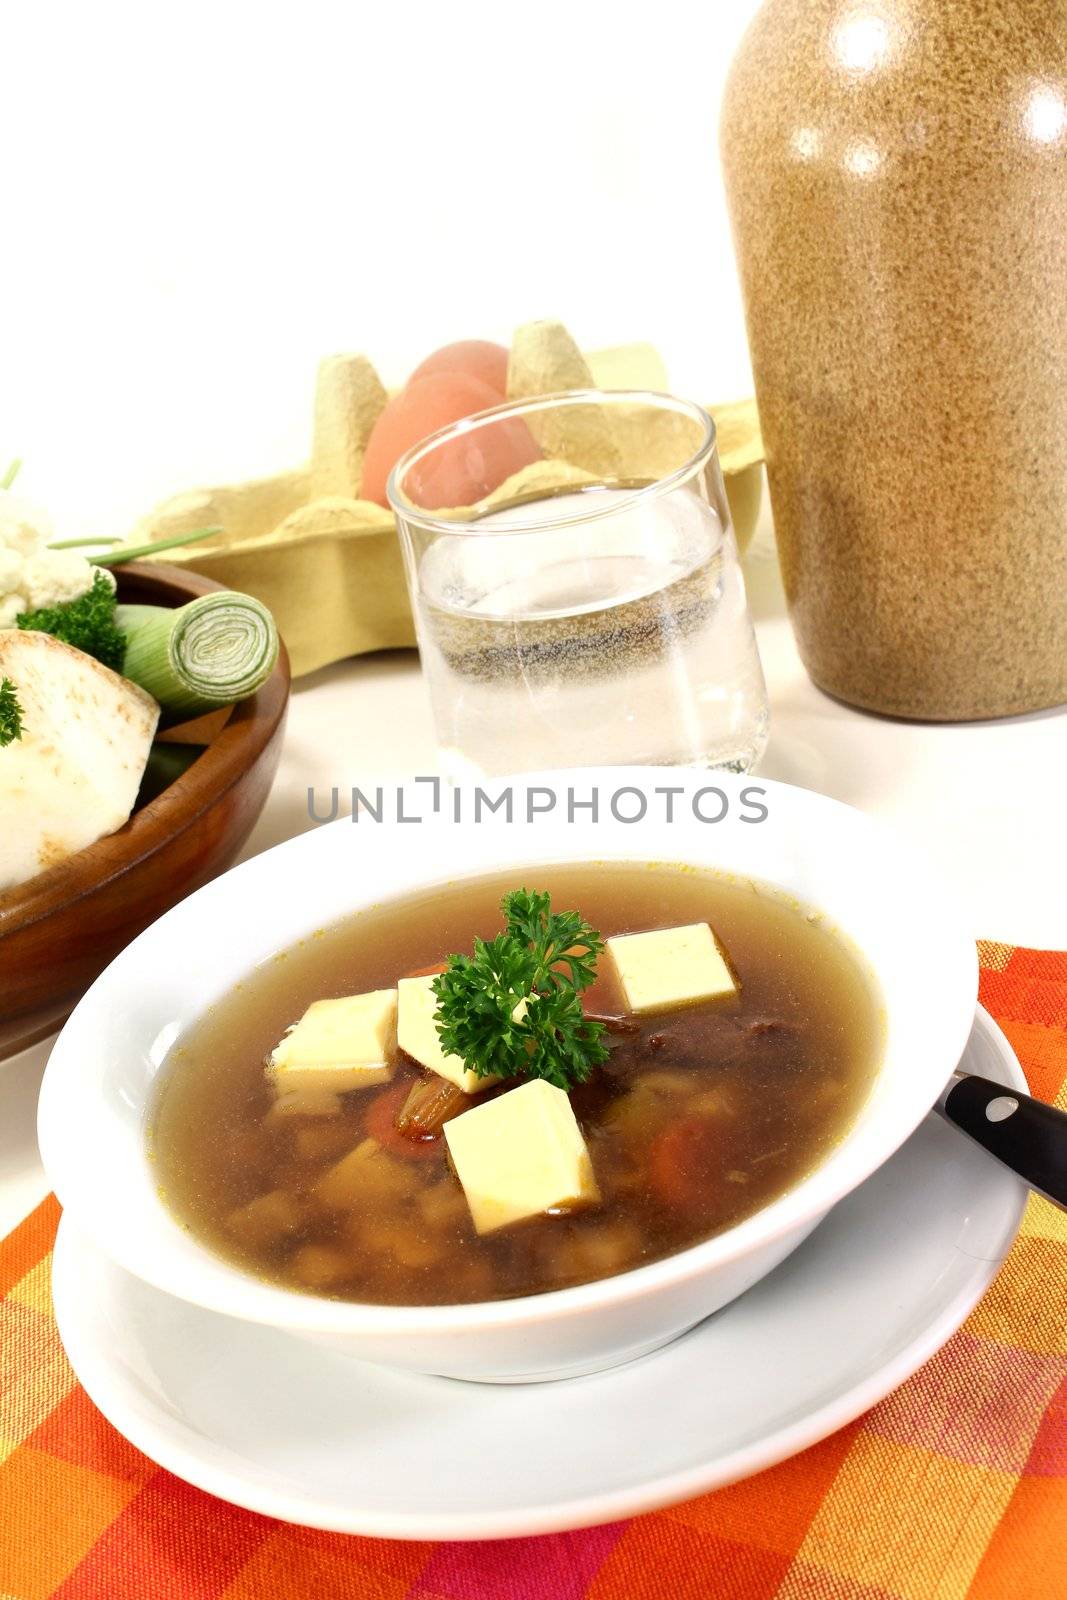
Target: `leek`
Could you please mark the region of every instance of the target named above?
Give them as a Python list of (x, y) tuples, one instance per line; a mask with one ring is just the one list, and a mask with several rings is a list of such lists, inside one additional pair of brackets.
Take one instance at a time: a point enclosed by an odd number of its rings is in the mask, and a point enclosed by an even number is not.
[(278, 658), (279, 640), (272, 614), (261, 602), (247, 595), (227, 590), (201, 596), (177, 608), (119, 604), (115, 619), (128, 637), (122, 672), (156, 699), (169, 718), (195, 716), (242, 699), (256, 691), (270, 675)]
[(112, 567), (146, 557), (150, 559), (160, 552), (190, 544), (220, 534), (223, 530), (218, 526), (211, 526), (178, 534), (146, 544), (124, 548), (104, 554), (90, 556), (85, 559), (94, 565)]
[(52, 541), (48, 543), (47, 548), (51, 550), (59, 550), (76, 549), (91, 545), (118, 545), (124, 542), (120, 536), (83, 536), (75, 538)]

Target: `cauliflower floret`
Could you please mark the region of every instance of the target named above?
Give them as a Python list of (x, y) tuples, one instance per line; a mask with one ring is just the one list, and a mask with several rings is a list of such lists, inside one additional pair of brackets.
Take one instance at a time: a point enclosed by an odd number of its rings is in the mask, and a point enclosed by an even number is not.
[(15, 627), (17, 618), (26, 608), (25, 600), (19, 593), (10, 593), (8, 594), (0, 594), (0, 630)]
[[(48, 549), (50, 528), (46, 517), (29, 504), (0, 490), (0, 628), (11, 628), (23, 612), (65, 603), (87, 594), (99, 569), (77, 552)], [(105, 572), (106, 580), (114, 590), (115, 581), (111, 572)]]
[(17, 616), (27, 608), (24, 587), (25, 561), (19, 553), (0, 544), (0, 629), (7, 629), (15, 626)]
[(0, 544), (0, 600), (12, 593), (22, 593), (23, 585), (24, 561), (20, 554)]
[(22, 586), (30, 610), (70, 601), (87, 592), (91, 586), (97, 569), (76, 552), (66, 551), (44, 551), (25, 560)]
[(24, 557), (30, 557), (44, 549), (51, 536), (51, 527), (46, 516), (28, 502), (8, 492), (0, 492), (0, 547), (14, 551)]

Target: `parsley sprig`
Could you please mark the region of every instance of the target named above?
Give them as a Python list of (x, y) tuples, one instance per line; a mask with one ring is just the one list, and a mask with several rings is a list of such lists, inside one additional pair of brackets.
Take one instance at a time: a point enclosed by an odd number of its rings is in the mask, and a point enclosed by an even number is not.
[(596, 977), (596, 960), (604, 946), (599, 934), (575, 911), (552, 913), (549, 894), (520, 889), (503, 896), (506, 931), (491, 940), (475, 939), (473, 956), (452, 954), (445, 971), (432, 984), (439, 1003), (434, 1017), (443, 1049), (462, 1058), (469, 1069), (479, 1075), (541, 1077), (564, 1090), (585, 1081), (594, 1067), (608, 1058), (601, 1023), (584, 1017), (580, 996)]
[(116, 600), (114, 583), (98, 571), (89, 590), (73, 600), (22, 613), (16, 619), (20, 629), (47, 633), (93, 657), (116, 672), (121, 672), (127, 645), (126, 635), (116, 622)]
[(19, 702), (15, 684), (9, 679), (5, 677), (0, 680), (0, 749), (21, 738), (23, 732), (22, 709)]

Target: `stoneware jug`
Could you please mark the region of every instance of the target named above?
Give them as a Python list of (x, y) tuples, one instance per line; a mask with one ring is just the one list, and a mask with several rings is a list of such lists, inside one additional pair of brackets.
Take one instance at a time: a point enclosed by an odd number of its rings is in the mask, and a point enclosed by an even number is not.
[(767, 0), (743, 41), (727, 87), (720, 140), (742, 280), (784, 582), (801, 655), (816, 684), (855, 705), (916, 719), (973, 719), (1032, 710), (1067, 700), (1067, 6), (1059, 0)]

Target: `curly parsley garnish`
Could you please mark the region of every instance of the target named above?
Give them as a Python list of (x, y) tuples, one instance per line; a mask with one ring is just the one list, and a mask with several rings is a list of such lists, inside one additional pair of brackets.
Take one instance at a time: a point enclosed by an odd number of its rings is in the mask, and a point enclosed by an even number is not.
[(23, 731), (22, 710), (17, 695), (15, 684), (9, 678), (0, 679), (0, 749), (21, 738)]
[(116, 621), (116, 600), (114, 584), (97, 571), (90, 589), (76, 599), (20, 614), (16, 620), (20, 629), (47, 633), (93, 657), (107, 667), (121, 673), (127, 644), (126, 636)]
[(435, 1020), (443, 1049), (462, 1058), (468, 1068), (479, 1075), (541, 1077), (565, 1091), (588, 1078), (593, 1068), (606, 1060), (609, 1052), (602, 1041), (603, 1023), (584, 1017), (580, 995), (596, 978), (596, 959), (604, 947), (601, 937), (576, 911), (552, 913), (549, 894), (520, 889), (503, 896), (506, 931), (491, 940), (475, 939), (473, 957), (455, 953), (432, 985), (438, 1000)]

